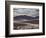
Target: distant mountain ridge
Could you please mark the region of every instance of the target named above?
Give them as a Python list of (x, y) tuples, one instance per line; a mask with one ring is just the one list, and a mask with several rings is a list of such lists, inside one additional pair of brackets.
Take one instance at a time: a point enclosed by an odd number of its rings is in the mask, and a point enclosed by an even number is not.
[(32, 16), (21, 15), (19, 16), (14, 17), (14, 20), (18, 20), (25, 19), (29, 20), (34, 19), (39, 19), (39, 16), (32, 17)]

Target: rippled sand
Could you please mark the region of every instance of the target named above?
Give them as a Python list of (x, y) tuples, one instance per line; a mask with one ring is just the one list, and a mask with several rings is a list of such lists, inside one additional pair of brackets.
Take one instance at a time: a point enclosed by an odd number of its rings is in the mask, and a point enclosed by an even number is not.
[(39, 24), (35, 24), (27, 23), (14, 23), (14, 29), (18, 30), (21, 29), (38, 29), (39, 28)]

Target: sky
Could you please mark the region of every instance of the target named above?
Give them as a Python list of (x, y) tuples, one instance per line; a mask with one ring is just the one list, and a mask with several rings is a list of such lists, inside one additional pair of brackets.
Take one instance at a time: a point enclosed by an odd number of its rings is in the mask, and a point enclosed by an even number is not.
[(39, 9), (32, 8), (34, 9), (30, 8), (13, 8), (13, 12), (14, 16), (23, 15), (32, 16), (36, 17), (34, 16), (39, 16)]

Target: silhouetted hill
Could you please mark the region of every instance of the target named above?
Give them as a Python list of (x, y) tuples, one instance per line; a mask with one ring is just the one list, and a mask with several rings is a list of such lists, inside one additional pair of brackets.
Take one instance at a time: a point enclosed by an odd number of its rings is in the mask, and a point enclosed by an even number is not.
[(29, 20), (34, 19), (39, 19), (39, 16), (33, 17), (31, 16), (22, 15), (14, 17), (14, 20), (18, 20), (25, 19)]

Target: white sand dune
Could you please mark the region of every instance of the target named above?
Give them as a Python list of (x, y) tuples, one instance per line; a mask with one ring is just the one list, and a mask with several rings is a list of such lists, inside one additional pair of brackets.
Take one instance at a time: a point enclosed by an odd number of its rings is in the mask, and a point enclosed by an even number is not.
[[(27, 23), (23, 21), (14, 21), (15, 25), (14, 24), (15, 27), (13, 28), (20, 29), (38, 29), (39, 28), (39, 24), (37, 24)], [(17, 24), (17, 28), (16, 26)], [(29, 20), (28, 19), (28, 21), (29, 21)]]

